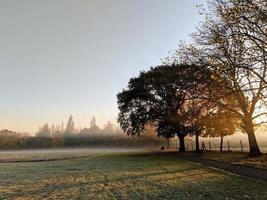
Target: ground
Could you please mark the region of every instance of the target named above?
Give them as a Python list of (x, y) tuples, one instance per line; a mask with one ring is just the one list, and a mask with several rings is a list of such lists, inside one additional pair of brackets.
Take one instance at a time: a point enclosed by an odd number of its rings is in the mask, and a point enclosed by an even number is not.
[(240, 176), (209, 168), (205, 166), (179, 158), (176, 154), (164, 154), (136, 151), (97, 151), (99, 152), (91, 151), (91, 153), (77, 154), (82, 156), (78, 158), (73, 157), (62, 160), (56, 160), (37, 162), (7, 162), (0, 163), (0, 199), (96, 199), (192, 199), (214, 199), (218, 200), (245, 199), (267, 199), (267, 182), (261, 181), (256, 179)]
[(237, 164), (250, 167), (258, 168), (267, 170), (267, 154), (263, 154), (259, 156), (253, 157), (249, 156), (248, 153), (234, 152), (221, 152), (223, 153), (217, 152), (206, 152), (203, 154), (203, 158), (213, 160), (225, 162), (235, 164)]

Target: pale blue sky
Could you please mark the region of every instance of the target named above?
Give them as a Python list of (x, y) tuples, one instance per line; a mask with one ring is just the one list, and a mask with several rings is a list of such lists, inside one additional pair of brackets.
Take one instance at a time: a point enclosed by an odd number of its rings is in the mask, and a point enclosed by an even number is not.
[(140, 70), (146, 69), (153, 65), (160, 64), (160, 59), (166, 57), (170, 49), (176, 49), (179, 40), (186, 40), (190, 32), (194, 31), (201, 18), (198, 13), (197, 4), (204, 3), (206, 0), (22, 0), (0, 0), (0, 7), (0, 89), (1, 93), (0, 100), (0, 129), (7, 128), (12, 130), (33, 132), (37, 130), (38, 126), (45, 123), (57, 123), (66, 122), (69, 115), (73, 115), (77, 126), (89, 126), (90, 119), (94, 114), (100, 126), (108, 120), (115, 122), (117, 114), (116, 95), (122, 88), (126, 87), (129, 78), (138, 74)]

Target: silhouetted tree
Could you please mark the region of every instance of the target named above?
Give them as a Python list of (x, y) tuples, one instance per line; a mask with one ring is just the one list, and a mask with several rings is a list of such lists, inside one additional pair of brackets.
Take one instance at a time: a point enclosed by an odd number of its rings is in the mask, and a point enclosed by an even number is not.
[[(247, 1), (239, 0), (235, 1), (223, 0), (213, 0), (210, 4), (211, 10), (206, 13), (206, 20), (193, 36), (195, 43), (187, 45), (181, 45), (177, 51), (179, 58), (173, 59), (188, 64), (196, 64), (202, 66), (208, 66), (213, 73), (214, 85), (210, 89), (210, 99), (218, 105), (234, 113), (241, 120), (240, 126), (247, 132), (250, 148), (250, 155), (256, 155), (260, 154), (254, 131), (254, 125), (267, 122), (263, 116), (267, 114), (266, 109), (267, 63), (267, 35), (266, 31), (267, 25), (266, 13), (267, 9), (267, 4), (265, 0), (251, 1)], [(234, 104), (226, 103), (222, 100), (230, 95), (235, 98)], [(217, 88), (223, 88), (221, 91)]]
[(35, 137), (51, 137), (51, 131), (47, 123), (44, 125), (43, 125), (35, 135), (37, 136)]
[(94, 115), (90, 122), (90, 128), (93, 128), (97, 126), (96, 124), (96, 120)]
[(67, 123), (66, 130), (64, 130), (68, 133), (74, 133), (75, 129), (75, 127), (72, 115), (70, 115), (70, 116)]
[(184, 108), (188, 106), (185, 103), (189, 96), (190, 92), (194, 91), (198, 79), (205, 79), (201, 76), (207, 76), (207, 73), (199, 73), (204, 70), (202, 67), (191, 65), (166, 65), (153, 68), (146, 72), (141, 72), (138, 78), (133, 78), (129, 81), (128, 88), (117, 95), (119, 108), (120, 111), (118, 121), (122, 129), (129, 135), (140, 134), (144, 129), (147, 124), (156, 125), (158, 134), (167, 138), (177, 135), (180, 141), (180, 150), (181, 152), (185, 151), (184, 144), (184, 138), (188, 132), (188, 114)]
[(103, 127), (102, 132), (105, 134), (109, 134), (110, 135), (115, 133), (115, 129), (116, 129), (115, 125), (109, 121), (105, 124), (104, 125), (104, 129)]

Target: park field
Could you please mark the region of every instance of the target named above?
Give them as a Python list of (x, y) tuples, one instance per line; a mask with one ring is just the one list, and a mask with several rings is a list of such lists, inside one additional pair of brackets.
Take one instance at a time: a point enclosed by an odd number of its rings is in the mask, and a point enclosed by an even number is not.
[[(132, 150), (81, 150), (75, 149), (57, 152), (50, 149), (50, 152), (40, 151), (41, 160), (36, 151), (19, 152), (20, 155), (16, 157), (16, 152), (1, 152), (2, 159), (0, 165), (0, 199), (92, 199), (96, 200), (113, 199), (203, 199), (229, 200), (234, 199), (267, 199), (267, 182), (262, 181), (255, 179), (237, 175), (214, 169), (192, 162), (179, 158), (176, 154), (160, 153), (148, 151)], [(25, 154), (23, 161), (22, 154)]]

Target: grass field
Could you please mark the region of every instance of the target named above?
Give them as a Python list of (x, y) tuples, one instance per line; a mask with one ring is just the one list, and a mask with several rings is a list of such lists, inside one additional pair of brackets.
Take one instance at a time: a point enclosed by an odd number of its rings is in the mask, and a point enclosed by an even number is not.
[(180, 159), (174, 154), (158, 154), (145, 152), (125, 151), (121, 153), (119, 151), (113, 152), (104, 151), (94, 152), (86, 157), (79, 158), (53, 161), (31, 162), (0, 163), (0, 199), (96, 199), (193, 199), (214, 199), (218, 200), (245, 199), (267, 199), (267, 182), (239, 176), (208, 168), (201, 165)]

